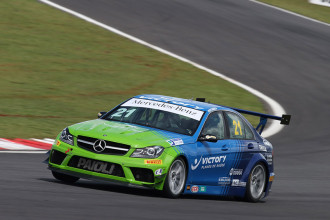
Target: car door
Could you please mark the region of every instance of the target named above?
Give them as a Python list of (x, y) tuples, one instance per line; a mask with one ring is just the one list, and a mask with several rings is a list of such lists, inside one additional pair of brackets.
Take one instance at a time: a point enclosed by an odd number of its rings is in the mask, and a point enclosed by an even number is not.
[(191, 165), (191, 170), (193, 174), (192, 179), (194, 184), (203, 185), (218, 185), (219, 178), (225, 175), (229, 172), (227, 168), (232, 160), (232, 152), (230, 148), (228, 140), (226, 138), (226, 132), (224, 119), (223, 115), (221, 111), (217, 111), (210, 114), (207, 119), (199, 136), (200, 137), (212, 136), (217, 138), (216, 140), (208, 141), (201, 141), (201, 138), (197, 141), (197, 156)]
[(233, 160), (234, 160), (230, 168), (228, 175), (232, 180), (236, 178), (236, 184), (238, 180), (239, 181), (244, 173), (244, 169), (256, 151), (259, 151), (258, 146), (253, 133), (250, 127), (241, 116), (233, 112), (225, 111), (224, 115), (227, 126), (227, 133), (229, 137), (228, 142), (231, 151), (234, 155)]

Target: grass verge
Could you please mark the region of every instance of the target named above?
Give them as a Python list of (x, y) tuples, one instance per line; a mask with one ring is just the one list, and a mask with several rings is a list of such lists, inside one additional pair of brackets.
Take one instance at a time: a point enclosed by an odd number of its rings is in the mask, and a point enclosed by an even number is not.
[(263, 111), (262, 103), (254, 96), (244, 90), (206, 72), (168, 56), (114, 34), (70, 15), (33, 0), (1, 0), (0, 5), (0, 12), (1, 16), (0, 27), (1, 36), (0, 41), (0, 137), (13, 138), (34, 138), (54, 137), (65, 127), (73, 123), (96, 118), (97, 112), (110, 109), (129, 97), (139, 94), (152, 93), (186, 98), (197, 97), (205, 97), (215, 103), (257, 111)]
[(257, 0), (265, 3), (275, 6), (303, 15), (309, 17), (328, 23), (330, 23), (330, 7), (328, 7), (312, 4), (307, 1), (309, 0)]

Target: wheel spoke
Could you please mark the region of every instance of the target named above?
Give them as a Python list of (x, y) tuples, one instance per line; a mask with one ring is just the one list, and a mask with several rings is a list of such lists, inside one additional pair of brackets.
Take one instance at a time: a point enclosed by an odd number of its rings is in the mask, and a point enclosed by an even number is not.
[(180, 175), (182, 171), (182, 167), (180, 165), (176, 171), (176, 173)]
[(257, 177), (261, 176), (259, 175), (262, 174), (262, 170), (260, 168), (255, 175)]
[(175, 195), (177, 195), (181, 193), (184, 186), (185, 178), (185, 171), (183, 162), (181, 160), (178, 160), (174, 161), (171, 167), (170, 167), (168, 180), (169, 182), (169, 188), (171, 192)]
[(263, 166), (261, 165), (257, 165), (252, 171), (249, 184), (250, 185), (249, 190), (250, 188), (250, 193), (253, 199), (259, 199), (261, 196), (262, 195), (265, 184), (265, 171)]
[(170, 187), (171, 191), (174, 191), (175, 190), (174, 181), (172, 179), (170, 182)]

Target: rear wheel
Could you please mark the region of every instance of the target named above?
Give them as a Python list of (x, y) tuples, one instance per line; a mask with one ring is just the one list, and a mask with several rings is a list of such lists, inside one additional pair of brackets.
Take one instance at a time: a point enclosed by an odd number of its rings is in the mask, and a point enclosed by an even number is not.
[(62, 181), (66, 183), (74, 183), (80, 179), (80, 178), (64, 174), (53, 171), (52, 170), (52, 175), (58, 180)]
[(184, 161), (180, 158), (178, 158), (171, 165), (164, 183), (164, 190), (165, 196), (172, 198), (176, 198), (180, 196), (184, 189), (187, 174), (186, 173), (186, 165)]
[(254, 166), (249, 176), (249, 177), (246, 190), (246, 199), (251, 202), (258, 202), (261, 198), (264, 192), (266, 184), (266, 171), (265, 166), (259, 163)]

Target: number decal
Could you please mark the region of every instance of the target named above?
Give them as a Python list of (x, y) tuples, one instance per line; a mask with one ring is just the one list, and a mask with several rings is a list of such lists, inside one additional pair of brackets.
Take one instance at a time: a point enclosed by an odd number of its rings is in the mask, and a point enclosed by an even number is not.
[(125, 108), (121, 108), (117, 110), (118, 111), (114, 113), (111, 117), (111, 118), (116, 117), (122, 117), (125, 112), (125, 116), (124, 116), (125, 118), (129, 117), (132, 113), (134, 113), (136, 109), (132, 108), (134, 109), (130, 109), (128, 110)]
[[(242, 133), (241, 126), (239, 121), (235, 122), (237, 121), (233, 120), (233, 124), (235, 127), (235, 135), (242, 135)], [(238, 132), (238, 128), (237, 130), (238, 127), (240, 132)]]
[(240, 135), (242, 135), (242, 131), (241, 126), (239, 120), (238, 122), (238, 126), (240, 130)]
[(128, 117), (133, 113), (134, 113), (136, 109), (131, 109), (127, 111), (124, 117), (127, 118)]
[(112, 115), (111, 114), (111, 118), (116, 117), (121, 117), (123, 113), (127, 111), (127, 109), (125, 108), (121, 108), (117, 110), (117, 112)]

